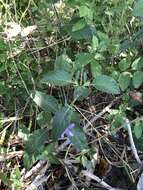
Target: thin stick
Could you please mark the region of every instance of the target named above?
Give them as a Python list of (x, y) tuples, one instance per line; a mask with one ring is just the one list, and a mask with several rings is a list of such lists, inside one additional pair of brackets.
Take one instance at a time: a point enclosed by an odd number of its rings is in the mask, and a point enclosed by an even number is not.
[(141, 161), (138, 155), (137, 150), (135, 146), (135, 145), (132, 134), (131, 127), (130, 123), (128, 119), (125, 119), (125, 124), (127, 127), (129, 138), (130, 143), (133, 154), (138, 164), (141, 165), (142, 162)]
[(114, 100), (100, 112), (96, 115), (89, 121), (88, 122), (83, 128), (85, 129), (83, 130), (85, 130), (94, 123), (97, 119), (101, 118), (101, 116), (105, 114), (105, 113), (109, 111), (109, 110), (115, 103), (120, 97), (116, 97), (118, 98), (114, 98), (116, 99)]
[(35, 166), (29, 171), (28, 171), (24, 177), (24, 181), (25, 181), (32, 176), (37, 173), (39, 173), (37, 172), (41, 170), (41, 168), (42, 168), (47, 164), (47, 160), (41, 160), (35, 165), (37, 166)]
[(41, 186), (41, 184), (42, 184), (48, 180), (49, 176), (44, 175), (40, 175), (38, 176), (37, 176), (35, 180), (25, 189), (28, 190), (32, 190), (33, 189), (38, 190), (39, 186)]
[(95, 175), (94, 175), (91, 173), (87, 171), (82, 171), (82, 174), (87, 177), (92, 179), (93, 180), (97, 181), (100, 185), (106, 189), (111, 190), (123, 190), (119, 188), (114, 188), (109, 185), (101, 179)]
[(13, 151), (15, 152), (4, 153), (0, 154), (0, 162), (4, 162), (5, 161), (13, 158), (14, 157), (22, 157), (22, 156), (24, 152), (25, 151)]

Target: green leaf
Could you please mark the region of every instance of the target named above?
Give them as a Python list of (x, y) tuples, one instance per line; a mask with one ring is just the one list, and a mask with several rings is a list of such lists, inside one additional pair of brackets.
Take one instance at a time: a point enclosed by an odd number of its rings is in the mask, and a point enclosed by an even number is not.
[(73, 136), (70, 137), (70, 140), (73, 145), (79, 150), (87, 149), (88, 147), (88, 145), (86, 137), (84, 132), (82, 128), (77, 126), (73, 128), (72, 131)]
[(142, 17), (143, 15), (143, 0), (138, 0), (135, 4), (133, 11), (133, 15), (135, 16)]
[(76, 56), (76, 62), (75, 60), (76, 64), (75, 62), (76, 66), (75, 64), (76, 69), (80, 69), (84, 66), (88, 64), (89, 64), (92, 59), (92, 57), (90, 53), (78, 53)]
[[(113, 121), (112, 121), (110, 130), (113, 135), (117, 134), (116, 133), (116, 130), (122, 125), (124, 124), (124, 116), (125, 118), (124, 113), (120, 113), (118, 110), (116, 111), (117, 110), (113, 111), (112, 115), (113, 114)], [(118, 113), (113, 113), (115, 112), (116, 112)]]
[(110, 39), (107, 34), (106, 34), (102, 32), (100, 32), (98, 31), (97, 35), (99, 39), (100, 42), (99, 45), (100, 52), (102, 52), (106, 50), (107, 50), (108, 47), (111, 43)]
[(79, 114), (78, 115), (75, 111), (68, 107), (63, 107), (62, 109), (56, 112), (54, 118), (53, 116), (52, 131), (52, 136), (54, 140), (57, 140), (68, 126), (71, 123), (79, 123), (80, 119)]
[(107, 93), (114, 94), (120, 94), (120, 89), (118, 84), (112, 77), (105, 75), (98, 75), (98, 77), (97, 75), (93, 81), (93, 84), (95, 87), (97, 89)]
[(1, 180), (4, 185), (5, 183), (5, 185), (10, 187), (11, 181), (10, 182), (9, 178), (6, 173), (0, 172), (0, 180)]
[(38, 160), (47, 160), (48, 158), (48, 161), (52, 164), (60, 164), (60, 162), (57, 155), (55, 153), (55, 147), (54, 149), (55, 145), (54, 143), (51, 143), (47, 145), (47, 147), (46, 145), (42, 151), (42, 153), (38, 156)]
[(28, 171), (30, 169), (33, 164), (38, 160), (36, 159), (34, 153), (33, 155), (29, 155), (25, 150), (23, 157), (23, 162), (24, 166)]
[(143, 33), (143, 29), (141, 26), (141, 29), (137, 30), (137, 33), (136, 31), (132, 37), (132, 47), (139, 50), (138, 51), (140, 54), (142, 51), (142, 45)]
[(87, 25), (85, 27), (80, 30), (73, 32), (69, 32), (69, 33), (73, 39), (77, 40), (88, 39), (92, 38), (95, 33), (95, 28), (93, 26)]
[(60, 55), (60, 56), (56, 58), (55, 65), (55, 70), (64, 70), (68, 72), (71, 72), (72, 70), (72, 64), (73, 64), (71, 60), (66, 54), (64, 54)]
[(98, 46), (99, 46), (99, 42), (98, 38), (94, 35), (93, 34), (92, 41), (92, 46), (93, 50), (97, 50)]
[(92, 9), (90, 9), (86, 6), (80, 6), (79, 9), (79, 13), (80, 17), (86, 17), (91, 20), (93, 19), (93, 12), (90, 10)]
[(132, 69), (135, 70), (139, 70), (143, 68), (143, 59), (139, 57), (140, 58), (135, 59), (133, 63), (132, 64)]
[(6, 85), (4, 81), (0, 81), (0, 94), (2, 95), (6, 94), (7, 90), (6, 92)]
[(118, 80), (120, 73), (119, 71), (114, 70), (111, 75), (115, 80)]
[(125, 71), (129, 68), (131, 63), (129, 62), (131, 61), (127, 60), (127, 58), (122, 59), (119, 63), (119, 68), (121, 71)]
[(43, 127), (48, 127), (48, 124), (49, 126), (52, 118), (52, 117), (51, 113), (43, 111), (41, 112), (37, 115), (36, 121), (39, 123), (37, 124)]
[(141, 85), (143, 81), (143, 72), (141, 71), (136, 71), (133, 76), (133, 84), (135, 88), (139, 88)]
[(86, 156), (83, 155), (81, 158), (81, 160), (83, 167), (89, 170), (93, 169), (93, 166), (91, 160), (88, 160)]
[(20, 172), (20, 170), (18, 166), (15, 166), (17, 167), (13, 170), (12, 171), (10, 174), (10, 179), (12, 182), (13, 189), (17, 190), (22, 189), (22, 182)]
[(94, 36), (92, 35), (95, 35), (96, 31), (95, 27), (86, 23), (84, 27), (79, 30), (73, 32), (72, 29), (76, 22), (77, 24), (81, 19), (82, 18), (75, 16), (77, 17), (73, 17), (69, 23), (61, 27), (61, 31), (62, 35), (67, 35), (67, 34), (71, 36), (74, 40), (79, 40), (86, 39), (84, 40), (90, 39)]
[(84, 28), (86, 24), (87, 23), (83, 20), (85, 19), (82, 19), (78, 21), (73, 25), (72, 30), (72, 32), (75, 32)]
[(101, 75), (102, 73), (102, 67), (98, 62), (94, 60), (95, 61), (93, 61), (90, 63), (92, 75), (94, 78), (98, 75)]
[(74, 99), (78, 100), (82, 100), (88, 96), (89, 94), (89, 88), (82, 86), (76, 86), (74, 90)]
[(41, 81), (41, 83), (49, 84), (53, 85), (62, 86), (68, 85), (72, 83), (72, 74), (71, 74), (68, 72), (64, 70), (54, 70), (56, 71), (51, 71), (46, 74)]
[(131, 40), (127, 39), (123, 41), (120, 45), (119, 49), (119, 53), (125, 52), (127, 50), (132, 47), (132, 43)]
[(25, 147), (25, 151), (30, 155), (34, 155), (32, 154), (36, 155), (40, 153), (43, 147), (45, 142), (48, 138), (48, 130), (46, 129), (37, 129), (39, 130), (35, 130), (31, 135), (26, 143)]
[(79, 10), (80, 17), (83, 17), (87, 15), (90, 10), (87, 6), (81, 6), (80, 5)]
[(142, 136), (143, 126), (143, 122), (139, 121), (138, 120), (135, 124), (134, 129), (134, 133), (136, 138), (138, 139)]
[(31, 97), (36, 104), (44, 110), (44, 111), (49, 112), (55, 113), (58, 109), (58, 102), (53, 96), (45, 94), (45, 93), (38, 91), (33, 91), (35, 92), (31, 93)]
[(124, 72), (120, 74), (119, 79), (119, 84), (121, 88), (122, 92), (123, 91), (125, 90), (129, 87), (131, 79), (131, 74), (128, 72)]
[(28, 129), (25, 125), (21, 124), (19, 124), (18, 131), (18, 137), (25, 141), (27, 141), (30, 134), (29, 130)]
[(63, 110), (65, 109), (61, 110), (55, 113), (55, 117), (54, 115), (53, 119), (52, 128), (53, 126), (52, 131), (52, 136), (55, 141), (56, 139), (57, 141), (58, 137), (59, 139), (64, 130), (68, 127), (69, 123), (67, 116), (68, 113), (66, 113), (67, 109)]

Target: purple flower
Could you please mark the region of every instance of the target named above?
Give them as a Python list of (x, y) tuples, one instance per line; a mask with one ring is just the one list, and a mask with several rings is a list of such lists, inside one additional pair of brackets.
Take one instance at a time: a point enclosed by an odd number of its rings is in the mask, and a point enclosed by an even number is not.
[(75, 134), (72, 133), (72, 130), (75, 126), (75, 124), (73, 123), (69, 124), (68, 126), (61, 135), (61, 138), (64, 138), (65, 135), (69, 137), (71, 137)]

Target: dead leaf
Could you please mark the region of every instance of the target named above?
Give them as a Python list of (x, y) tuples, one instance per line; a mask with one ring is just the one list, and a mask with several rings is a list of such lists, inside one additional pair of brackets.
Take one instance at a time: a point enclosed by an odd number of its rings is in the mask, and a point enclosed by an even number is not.
[(37, 28), (37, 26), (35, 25), (31, 26), (29, 26), (25, 28), (22, 29), (21, 34), (22, 37), (27, 37), (27, 36), (32, 34)]
[(5, 26), (4, 33), (5, 35), (7, 40), (13, 40), (19, 35), (22, 37), (27, 37), (27, 36), (32, 34), (37, 28), (37, 26), (35, 25), (30, 26), (26, 27), (21, 27), (18, 23), (14, 22), (9, 22), (7, 23), (6, 24), (6, 28)]
[(10, 40), (18, 36), (21, 32), (21, 26), (15, 22), (10, 22), (6, 23), (6, 26), (4, 30), (4, 34), (5, 34), (7, 39)]

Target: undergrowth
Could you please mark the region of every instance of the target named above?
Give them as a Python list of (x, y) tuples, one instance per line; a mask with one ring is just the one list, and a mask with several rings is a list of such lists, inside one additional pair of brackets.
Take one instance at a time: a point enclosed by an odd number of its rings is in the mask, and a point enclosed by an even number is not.
[[(143, 1), (125, 0), (58, 0), (34, 0), (24, 1), (12, 0), (8, 1), (0, 0), (0, 116), (0, 185), (1, 189), (11, 189), (15, 190), (33, 188), (38, 189), (108, 189), (105, 185), (111, 184), (110, 188), (135, 189), (138, 183), (138, 190), (141, 186), (138, 181), (142, 172), (142, 166), (143, 146), (142, 141), (143, 119), (142, 115), (143, 101), (142, 97), (143, 93), (143, 38), (142, 17)], [(106, 184), (99, 183), (101, 178)]]

